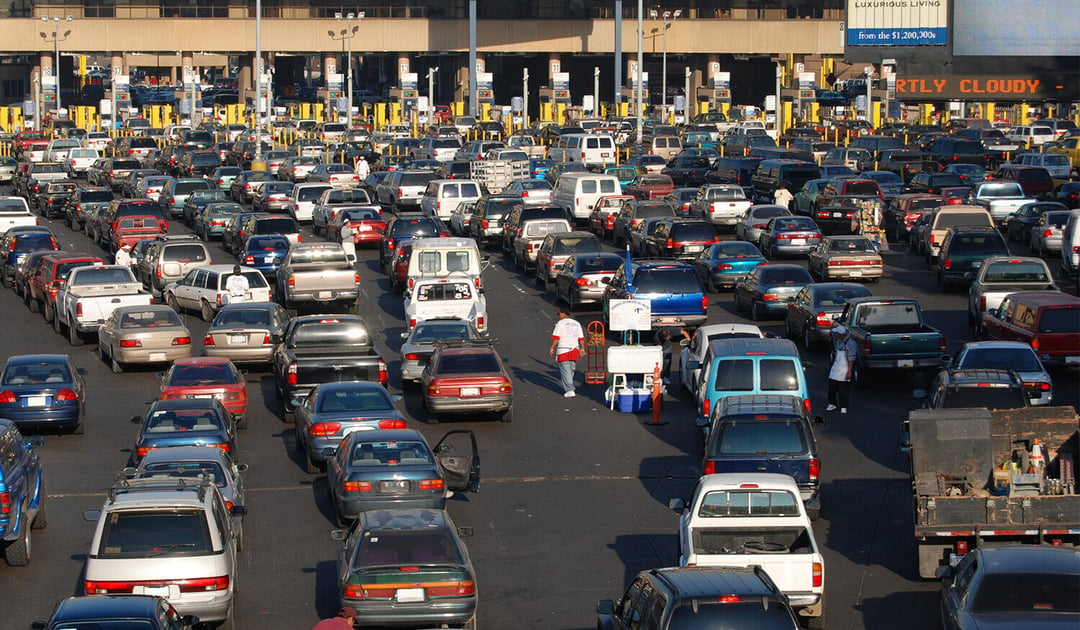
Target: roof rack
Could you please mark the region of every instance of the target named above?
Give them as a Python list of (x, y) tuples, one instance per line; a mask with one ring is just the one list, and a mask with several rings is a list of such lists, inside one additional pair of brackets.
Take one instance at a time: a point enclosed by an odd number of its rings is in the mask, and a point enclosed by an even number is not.
[(156, 477), (137, 479), (128, 477), (125, 471), (120, 471), (108, 493), (108, 501), (113, 504), (119, 495), (141, 490), (166, 490), (173, 489), (179, 491), (184, 491), (190, 489), (197, 489), (199, 500), (204, 500), (206, 493), (213, 482), (210, 474), (206, 470), (197, 480), (189, 477)]

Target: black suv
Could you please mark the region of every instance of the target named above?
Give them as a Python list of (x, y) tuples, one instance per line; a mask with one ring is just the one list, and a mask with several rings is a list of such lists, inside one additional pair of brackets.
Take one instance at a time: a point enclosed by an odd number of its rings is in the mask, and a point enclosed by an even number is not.
[(969, 186), (959, 174), (951, 173), (937, 173), (926, 171), (913, 174), (908, 180), (902, 192), (907, 193), (941, 194), (941, 189), (949, 187), (965, 187)]
[(799, 396), (741, 395), (724, 397), (713, 415), (705, 445), (703, 463), (704, 474), (725, 473), (766, 472), (789, 475), (797, 482), (810, 519), (816, 520), (820, 513), (820, 461), (812, 425), (825, 423), (821, 416), (811, 417)]
[(947, 369), (939, 372), (930, 390), (926, 408), (938, 409), (971, 408), (1002, 409), (1012, 409), (1028, 407), (1030, 403), (1022, 380), (1018, 374), (1012, 370), (992, 369)]
[(1009, 255), (1008, 247), (1003, 237), (995, 228), (982, 226), (959, 226), (948, 230), (944, 238), (938, 255), (937, 276), (938, 284), (944, 292), (955, 286), (969, 286), (978, 272), (979, 267), (986, 258)]
[(981, 142), (957, 136), (941, 136), (932, 140), (924, 151), (924, 164), (923, 169), (932, 171), (939, 170), (950, 164), (959, 163), (969, 163), (987, 166), (987, 152)]
[(785, 596), (760, 566), (746, 568), (728, 567), (695, 567), (652, 569), (639, 573), (619, 601), (601, 600), (597, 606), (597, 630), (685, 630), (703, 628), (754, 628), (758, 630), (785, 630), (799, 628), (796, 618)]
[(510, 194), (494, 194), (481, 196), (468, 220), (467, 230), (468, 236), (476, 240), (481, 248), (488, 246), (493, 239), (503, 236), (499, 227), (501, 219), (512, 211), (515, 206), (522, 203), (521, 197)]
[(651, 235), (647, 237), (645, 245), (645, 255), (653, 257), (667, 257), (691, 260), (696, 259), (705, 248), (719, 240), (716, 229), (710, 221), (697, 219), (664, 218), (659, 221)]
[(379, 259), (384, 268), (388, 268), (396, 251), (396, 247), (401, 240), (415, 238), (449, 236), (446, 226), (437, 218), (418, 212), (406, 213), (402, 212), (390, 217), (383, 235), (380, 240), (379, 247)]

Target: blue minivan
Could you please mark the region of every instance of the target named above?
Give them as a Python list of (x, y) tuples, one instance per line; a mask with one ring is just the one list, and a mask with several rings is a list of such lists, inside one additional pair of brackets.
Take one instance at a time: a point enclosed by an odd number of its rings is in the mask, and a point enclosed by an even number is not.
[(810, 398), (803, 366), (796, 346), (791, 340), (766, 338), (762, 339), (721, 339), (711, 342), (702, 362), (692, 361), (688, 364), (687, 369), (700, 369), (694, 392), (698, 408), (697, 425), (705, 431), (709, 425), (710, 413), (723, 397), (737, 395), (783, 395), (799, 397), (807, 413), (810, 414)]

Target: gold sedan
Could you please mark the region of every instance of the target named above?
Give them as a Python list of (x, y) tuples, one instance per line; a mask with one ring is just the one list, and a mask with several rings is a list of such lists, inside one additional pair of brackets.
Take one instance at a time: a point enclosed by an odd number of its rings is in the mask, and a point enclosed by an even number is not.
[(866, 280), (875, 283), (883, 274), (883, 260), (878, 252), (868, 239), (860, 235), (827, 236), (808, 254), (808, 270), (815, 279), (822, 282), (834, 279)]
[(176, 359), (190, 357), (192, 353), (191, 334), (177, 313), (166, 305), (125, 306), (116, 309), (99, 329), (99, 340), (98, 351), (102, 359), (109, 362), (114, 373), (121, 373), (128, 364), (170, 363)]

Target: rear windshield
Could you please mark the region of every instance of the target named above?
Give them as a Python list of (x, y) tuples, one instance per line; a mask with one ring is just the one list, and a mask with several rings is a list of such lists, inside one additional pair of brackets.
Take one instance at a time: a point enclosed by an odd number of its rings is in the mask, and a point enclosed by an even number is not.
[(662, 217), (675, 216), (675, 210), (673, 206), (666, 204), (657, 204), (655, 205), (640, 205), (636, 207), (635, 215), (640, 218), (655, 217)]
[(635, 275), (633, 284), (637, 287), (638, 293), (683, 294), (701, 293), (703, 290), (699, 280), (694, 271), (690, 269), (641, 269)]
[(288, 250), (290, 246), (290, 242), (284, 238), (264, 238), (252, 237), (248, 240), (247, 247), (248, 251), (256, 250), (271, 251), (271, 250), (278, 251)]
[(782, 177), (789, 182), (804, 182), (811, 179), (818, 178), (820, 175), (818, 169), (809, 167), (788, 167), (782, 170)]
[(466, 340), (472, 337), (467, 323), (463, 321), (459, 323), (450, 323), (426, 324), (420, 323), (414, 331), (411, 339), (412, 343), (430, 343), (436, 341)]
[(340, 247), (313, 247), (293, 251), (291, 261), (294, 264), (325, 264), (329, 263), (348, 264), (344, 250)]
[(489, 201), (485, 204), (483, 213), (486, 218), (492, 219), (501, 217), (510, 212), (519, 202), (518, 200), (500, 200), (496, 201)]
[(553, 255), (564, 255), (578, 253), (591, 253), (600, 251), (600, 242), (594, 237), (580, 237), (569, 236), (556, 238), (554, 242)]
[(864, 305), (858, 308), (855, 325), (861, 327), (888, 326), (917, 326), (921, 325), (920, 315), (915, 304), (907, 302), (891, 303)]
[(844, 193), (850, 195), (873, 195), (878, 193), (880, 189), (876, 182), (875, 183), (867, 182), (850, 182), (844, 186)]
[(206, 385), (232, 383), (237, 381), (238, 375), (228, 362), (220, 364), (208, 364), (176, 365), (169, 371), (167, 383), (174, 386), (185, 385)]
[[(413, 567), (428, 565), (450, 565), (434, 569), (420, 569), (420, 573), (410, 569), (410, 582), (442, 582), (454, 584), (461, 580), (468, 579), (464, 573), (450, 569), (464, 564), (464, 560), (449, 530), (441, 528), (430, 528), (422, 530), (410, 530), (400, 531), (386, 530), (363, 536), (357, 550), (356, 565), (366, 567), (385, 565), (409, 565)], [(392, 573), (382, 574), (365, 571), (362, 575), (364, 584), (399, 583), (403, 580), (400, 573), (395, 568)], [(353, 456), (353, 461), (363, 458)]]
[(11, 367), (4, 374), (3, 385), (9, 385), (60, 383), (66, 383), (71, 381), (71, 375), (66, 363), (40, 363), (38, 364), (24, 364)]
[(1030, 348), (996, 348), (983, 350), (966, 352), (956, 366), (960, 369), (995, 369), (1014, 370), (1020, 372), (1040, 372), (1044, 369), (1035, 354)]
[(716, 236), (716, 230), (710, 223), (689, 223), (687, 224), (676, 224), (672, 227), (671, 234), (671, 238), (677, 240), (700, 241), (712, 241)]
[(531, 221), (525, 223), (525, 232), (526, 236), (533, 237), (544, 236), (548, 234), (570, 231), (566, 221)]
[(217, 165), (220, 161), (218, 155), (215, 153), (198, 153), (193, 155), (191, 161), (193, 165), (205, 166), (206, 165)]
[(1063, 228), (1069, 219), (1070, 213), (1068, 212), (1052, 212), (1044, 214), (1047, 225), (1057, 228)]
[(431, 236), (437, 236), (439, 233), (439, 225), (435, 220), (426, 218), (420, 219), (398, 220), (393, 222), (392, 231), (393, 236), (398, 237), (409, 235), (418, 237)]
[(55, 249), (55, 241), (53, 235), (46, 233), (33, 233), (16, 237), (12, 250), (28, 251), (42, 249)]
[(301, 324), (295, 329), (292, 340), (293, 347), (342, 346), (366, 346), (371, 344), (367, 328), (352, 321), (332, 320), (322, 320)]
[(296, 196), (297, 201), (305, 202), (306, 201), (316, 201), (321, 195), (325, 191), (330, 189), (330, 186), (311, 186), (307, 187), (303, 187), (297, 191)]
[(493, 353), (483, 352), (471, 353), (450, 354), (441, 356), (436, 370), (440, 375), (476, 373), (485, 373), (500, 372), (499, 360)]
[(999, 253), (1004, 254), (1008, 253), (1007, 247), (1001, 237), (996, 235), (990, 236), (963, 236), (953, 239), (948, 254), (953, 255), (961, 254), (968, 255), (987, 255)]
[(221, 311), (212, 324), (215, 326), (268, 326), (272, 324), (273, 315), (272, 310), (257, 308), (255, 309), (233, 309)]
[(720, 257), (729, 257), (740, 258), (745, 257), (762, 258), (761, 254), (752, 244), (745, 242), (728, 241), (716, 246), (715, 256)]
[(435, 178), (434, 173), (403, 173), (400, 177), (400, 186), (424, 186)]
[(812, 279), (806, 271), (802, 269), (790, 268), (782, 268), (778, 269), (765, 267), (759, 276), (761, 284), (766, 285), (793, 285), (808, 284), (812, 283)]
[(73, 269), (88, 266), (93, 266), (99, 263), (92, 261), (77, 261), (71, 262), (59, 263), (56, 267), (55, 276), (56, 274), (56, 280), (65, 280), (70, 274)]
[(1080, 307), (1062, 307), (1060, 308), (1048, 308), (1043, 310), (1039, 323), (1038, 332), (1043, 333), (1075, 333), (1080, 332)]
[(1037, 262), (998, 262), (987, 265), (982, 278), (982, 282), (987, 284), (1000, 283), (1034, 282), (1049, 282), (1044, 264)]
[(200, 244), (193, 244), (191, 245), (173, 245), (165, 248), (162, 256), (162, 260), (178, 262), (201, 262), (207, 260), (207, 252), (204, 246)]
[(607, 255), (603, 256), (590, 256), (576, 258), (576, 266), (579, 273), (590, 273), (613, 272), (623, 265), (624, 261), (618, 256)]
[(962, 226), (986, 226), (991, 225), (991, 220), (988, 213), (982, 212), (964, 212), (958, 213), (942, 212), (938, 216), (934, 229), (941, 230)]
[(196, 509), (170, 508), (150, 511), (117, 510), (109, 513), (104, 526), (98, 556), (104, 558), (144, 558), (192, 556), (205, 554), (213, 551), (207, 520), (203, 511)]
[(979, 189), (979, 197), (985, 198), (1002, 197), (1023, 197), (1025, 196), (1021, 187), (1016, 183), (1002, 183), (998, 184), (984, 184)]
[(673, 610), (669, 627), (674, 628), (752, 628), (758, 630), (786, 630), (792, 628), (791, 618), (786, 609), (774, 601), (766, 607), (761, 603), (761, 598), (745, 598), (749, 601), (737, 603), (716, 603), (716, 597), (705, 599), (696, 599), (691, 603), (681, 604)]
[[(363, 389), (359, 390), (345, 389), (334, 389), (330, 391), (322, 392), (318, 400), (317, 410), (321, 412), (353, 412), (393, 410), (394, 406), (392, 401), (383, 393), (376, 389)], [(421, 453), (426, 454), (426, 449), (420, 448)], [(400, 443), (404, 447), (413, 443)]]
[(255, 232), (261, 234), (290, 234), (300, 232), (297, 223), (292, 218), (276, 218), (272, 219), (261, 219), (256, 222), (255, 228)]
[[(248, 280), (249, 288), (265, 288), (268, 286), (265, 278), (261, 272), (253, 270), (243, 271), (241, 275)], [(228, 279), (233, 273), (218, 274), (218, 290), (225, 290)]]
[(703, 498), (698, 515), (702, 517), (744, 517), (767, 516), (799, 516), (798, 498), (790, 492), (779, 490), (774, 491), (766, 490), (724, 490), (710, 492)]
[[(112, 164), (112, 168), (120, 170), (125, 169), (136, 169), (140, 167), (140, 163), (136, 160), (132, 159), (115, 159)], [(149, 142), (153, 143), (153, 139)]]
[(460, 283), (450, 283), (428, 284), (419, 286), (416, 291), (416, 301), (424, 301), (463, 300), (468, 300), (473, 299), (471, 285), (465, 281)]
[(159, 229), (158, 219), (151, 217), (128, 217), (119, 221), (118, 230), (131, 229)]
[(745, 195), (742, 190), (733, 188), (711, 188), (706, 190), (706, 199), (712, 201), (722, 201), (745, 200)]
[(460, 148), (460, 143), (458, 140), (451, 138), (441, 138), (433, 140), (432, 147), (435, 148)]
[(82, 271), (76, 275), (72, 283), (75, 286), (80, 286), (98, 284), (107, 284), (135, 282), (134, 277), (129, 269), (110, 267), (103, 267)]
[(201, 181), (177, 182), (174, 188), (174, 194), (180, 195), (181, 194), (188, 194), (195, 190), (207, 189), (211, 188), (208, 182), (199, 180)]
[(972, 606), (972, 612), (977, 614), (1012, 613), (1027, 613), (1032, 624), (1043, 615), (1047, 615), (1046, 623), (1051, 623), (1050, 618), (1062, 613), (1080, 613), (1080, 576), (1044, 573), (991, 573), (983, 577)]
[(748, 419), (744, 421), (721, 422), (720, 431), (714, 447), (713, 455), (763, 455), (805, 453), (807, 446), (800, 423), (783, 421), (779, 422)]

